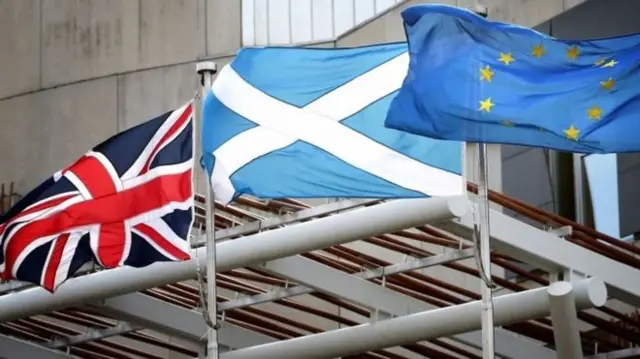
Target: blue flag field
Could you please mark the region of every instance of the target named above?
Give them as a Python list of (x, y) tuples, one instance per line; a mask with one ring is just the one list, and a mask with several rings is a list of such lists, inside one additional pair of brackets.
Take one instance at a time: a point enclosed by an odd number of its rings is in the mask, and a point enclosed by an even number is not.
[(384, 127), (388, 106), (401, 86), (407, 71), (409, 60), (406, 44), (400, 43), (346, 49), (252, 48), (240, 50), (233, 62), (223, 68), (205, 98), (202, 111), (203, 125), (202, 138), (203, 154), (202, 163), (209, 175), (215, 198), (225, 203), (244, 193), (262, 198), (326, 198), (335, 197), (362, 198), (404, 198), (463, 194), (461, 171), (462, 143), (429, 139)]
[(640, 152), (640, 34), (586, 41), (561, 41), (527, 28), (487, 20), (467, 10), (441, 5), (416, 5), (402, 12), (408, 41), (410, 65), (403, 85), (390, 107), (385, 125), (390, 128), (433, 138), (462, 141), (524, 145), (574, 152), (591, 153)]

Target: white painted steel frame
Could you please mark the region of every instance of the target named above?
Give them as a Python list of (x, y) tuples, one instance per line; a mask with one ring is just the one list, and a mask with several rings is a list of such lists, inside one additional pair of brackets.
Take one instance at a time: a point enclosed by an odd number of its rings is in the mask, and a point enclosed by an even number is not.
[[(271, 261), (264, 264), (262, 268), (270, 272), (306, 285), (315, 289), (363, 306), (377, 312), (382, 312), (384, 317), (395, 317), (437, 309), (437, 307), (412, 297), (369, 282), (360, 278), (363, 274), (350, 275), (340, 271), (300, 256), (292, 256)], [(495, 341), (501, 343), (519, 343), (515, 346), (501, 346), (496, 349), (502, 358), (523, 359), (522, 347), (527, 346), (536, 356), (532, 359), (555, 358), (555, 352), (515, 336), (505, 330), (496, 328), (494, 332)], [(464, 335), (455, 335), (450, 338), (460, 343), (477, 348), (482, 348), (482, 336), (480, 331)], [(468, 255), (472, 255), (471, 249), (461, 251), (469, 251)]]
[[(194, 310), (190, 310), (170, 304), (140, 293), (133, 293), (107, 299), (94, 305), (94, 309), (97, 311), (161, 333), (181, 338), (199, 345), (207, 332), (207, 327), (200, 313)], [(228, 322), (221, 322), (221, 327), (218, 331), (218, 343), (228, 348), (235, 349), (264, 344), (274, 341), (274, 339), (262, 334), (248, 330)]]
[[(59, 292), (53, 295), (35, 288), (0, 298), (0, 320), (6, 320), (14, 310), (18, 311), (17, 316), (27, 316), (49, 311), (51, 307), (61, 308), (71, 305), (68, 296), (78, 294), (82, 298), (71, 298), (71, 302), (89, 297), (94, 300), (114, 295), (108, 290), (113, 287), (120, 294), (187, 279), (193, 274), (195, 264), (193, 260), (189, 262), (154, 265), (152, 270), (131, 270), (127, 268), (89, 275), (68, 281), (67, 285), (75, 281), (79, 282), (65, 294), (65, 286), (61, 287)], [(609, 288), (619, 289), (629, 291), (637, 290), (639, 286), (626, 288), (622, 279), (629, 281), (628, 274), (616, 278), (614, 269), (634, 270), (565, 241), (553, 235), (493, 211), (492, 216), (492, 234), (494, 246), (522, 260), (529, 261), (548, 270), (555, 271), (566, 269), (576, 261), (576, 253), (583, 259), (573, 269), (578, 271), (605, 277)], [(305, 225), (348, 217), (353, 220), (353, 212), (379, 210), (399, 201), (393, 201), (305, 223), (263, 233), (220, 244), (221, 260), (224, 264), (224, 270), (261, 262), (260, 258), (272, 259), (278, 256), (273, 247), (266, 253), (258, 252), (256, 239), (267, 238), (271, 246), (281, 246), (295, 252), (281, 237), (288, 237), (294, 233), (305, 233), (290, 230)], [(424, 222), (438, 219), (433, 207), (439, 207), (450, 216), (454, 213), (463, 214), (466, 207), (458, 205), (451, 205), (447, 199), (436, 205), (437, 200), (419, 209), (426, 216), (422, 219), (416, 219), (415, 215), (407, 221)], [(297, 247), (297, 251), (304, 252), (328, 246), (334, 243), (361, 238), (372, 235), (359, 233), (355, 234), (347, 240), (343, 238), (336, 239), (334, 235), (319, 236), (312, 239), (313, 244), (306, 240), (295, 240), (296, 244), (304, 243), (305, 248)], [(472, 223), (467, 216), (459, 220), (439, 225), (462, 234), (466, 233)], [(496, 343), (498, 350), (502, 347), (498, 333), (506, 334), (505, 343), (514, 343), (515, 336), (503, 331), (496, 331)], [(366, 217), (367, 226), (358, 226), (368, 228), (379, 221)], [(403, 220), (396, 228), (405, 228), (415, 225)], [(126, 277), (120, 274), (113, 276), (108, 273), (126, 271)], [(249, 249), (253, 253), (251, 258), (243, 258)], [(381, 233), (394, 230), (375, 228)], [(199, 258), (204, 259), (204, 252), (201, 248)], [(106, 278), (107, 287), (100, 285), (106, 282), (101, 278)], [(397, 211), (401, 206), (394, 206), (393, 211)], [(474, 340), (467, 340), (467, 344), (472, 345)], [(427, 208), (431, 208), (429, 215), (425, 214)], [(473, 336), (474, 332), (460, 335)], [(34, 300), (25, 308), (24, 304)], [(364, 217), (356, 216), (362, 221)], [(632, 286), (635, 279), (631, 277)]]
[[(280, 216), (275, 216), (244, 224), (240, 226), (217, 230), (215, 234), (216, 241), (220, 241), (255, 233), (264, 230), (274, 229), (282, 226), (313, 219), (320, 216), (324, 216), (333, 215), (362, 206), (371, 205), (382, 202), (379, 200), (340, 200), (342, 201), (316, 206), (296, 212)], [(23, 290), (35, 286), (31, 283), (13, 280), (6, 283), (0, 284), (0, 295), (11, 292)], [(87, 263), (80, 268), (76, 274), (76, 276), (88, 273), (97, 269), (94, 263)], [(192, 246), (197, 247), (205, 246), (206, 242), (203, 237), (195, 240)]]
[[(271, 359), (297, 359), (302, 357), (309, 359), (333, 358), (427, 340), (477, 330), (481, 327), (479, 312), (481, 307), (480, 300), (459, 305), (433, 310), (378, 322), (374, 324), (366, 324), (248, 348), (222, 354), (221, 359), (248, 359), (252, 358)], [(578, 311), (604, 305), (607, 298), (607, 291), (603, 282), (595, 278), (591, 278), (571, 283), (556, 282), (549, 286), (501, 296), (494, 298), (494, 312), (496, 325), (504, 325), (548, 316), (550, 312), (549, 305), (549, 292), (559, 285), (570, 285), (573, 289), (573, 300)]]
[[(492, 248), (500, 252), (552, 273), (570, 270), (586, 275), (601, 278), (607, 286), (610, 295), (633, 306), (640, 307), (640, 270), (634, 268), (606, 257), (565, 240), (551, 233), (543, 231), (496, 211), (491, 209), (490, 222), (491, 228)], [(468, 236), (473, 227), (474, 221), (470, 215), (462, 218), (437, 225), (446, 230), (462, 236)]]
[(357, 304), (366, 307), (371, 310), (379, 310), (393, 316), (400, 316), (412, 313), (419, 312), (434, 308), (427, 303), (415, 298), (351, 275), (309, 259), (299, 256), (292, 256), (265, 263), (262, 268), (279, 276), (290, 279), (321, 291)]
[(549, 296), (550, 312), (553, 326), (554, 338), (557, 354), (559, 359), (582, 359), (584, 358), (576, 308), (575, 303), (572, 299), (572, 286), (567, 282), (559, 282), (557, 285), (549, 289)]
[(56, 349), (79, 344), (96, 340), (103, 339), (128, 333), (144, 329), (144, 327), (138, 325), (134, 325), (126, 322), (121, 322), (112, 327), (101, 329), (89, 328), (86, 332), (69, 337), (59, 338), (49, 341), (45, 346), (48, 348)]
[[(467, 198), (463, 196), (399, 200), (357, 209), (338, 215), (319, 219), (220, 243), (217, 247), (218, 271), (225, 271), (327, 247), (430, 223), (445, 221), (464, 215), (471, 208)], [(138, 269), (123, 267), (71, 279), (65, 283), (53, 294), (41, 288), (33, 288), (0, 297), (0, 322), (13, 320), (98, 300), (190, 279), (196, 274), (196, 259), (182, 262), (156, 263), (150, 266)], [(201, 267), (206, 265), (206, 250), (201, 248), (197, 252)]]
[[(276, 216), (252, 222), (239, 226), (217, 230), (215, 234), (216, 241), (218, 241), (255, 233), (264, 230), (268, 230), (291, 224), (297, 222), (313, 219), (319, 216), (334, 215), (340, 212), (353, 209), (365, 205), (379, 203), (379, 200), (342, 200), (342, 201), (316, 206), (296, 212), (280, 216)], [(194, 246), (205, 246), (205, 241), (196, 241)]]
[[(380, 268), (373, 269), (354, 274), (351, 276), (365, 279), (371, 279), (415, 270), (443, 264), (459, 260), (470, 258), (473, 256), (473, 248), (466, 249), (455, 251), (395, 264)], [(219, 304), (219, 310), (222, 311), (251, 306), (306, 294), (313, 293), (316, 289), (301, 285), (296, 286), (283, 289), (278, 289), (268, 292), (247, 297), (232, 300)]]

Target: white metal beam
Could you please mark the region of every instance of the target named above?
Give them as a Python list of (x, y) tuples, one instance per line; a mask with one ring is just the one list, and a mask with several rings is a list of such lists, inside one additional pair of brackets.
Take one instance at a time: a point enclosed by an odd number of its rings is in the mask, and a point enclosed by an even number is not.
[[(437, 308), (425, 302), (367, 281), (355, 275), (351, 275), (299, 256), (293, 256), (264, 263), (263, 268), (270, 272), (290, 279), (316, 289), (364, 306), (394, 316), (399, 316), (437, 309)], [(494, 333), (496, 342), (512, 344), (504, 347), (496, 347), (497, 352), (504, 358), (522, 359), (522, 345), (536, 346), (534, 343), (522, 343), (526, 341), (501, 329), (496, 329)], [(454, 335), (451, 339), (470, 346), (481, 348), (482, 344), (481, 334), (477, 331), (476, 335)], [(550, 358), (555, 358), (555, 352), (551, 350), (541, 350), (535, 351), (541, 355), (535, 359)], [(372, 271), (364, 276), (370, 276), (381, 273)]]
[(5, 359), (20, 359), (27, 358), (50, 359), (73, 359), (74, 357), (63, 352), (52, 349), (46, 348), (40, 345), (19, 339), (2, 335), (0, 335), (0, 358)]
[[(470, 208), (470, 204), (466, 196), (395, 200), (346, 212), (339, 215), (322, 218), (220, 243), (217, 246), (217, 270), (222, 272), (275, 259), (315, 250), (421, 225), (448, 220), (464, 215)], [(82, 304), (106, 298), (191, 279), (196, 276), (196, 258), (187, 261), (158, 263), (142, 268), (121, 267), (71, 279), (59, 287), (53, 294), (41, 288), (33, 288), (0, 297), (0, 322), (13, 320)], [(198, 249), (199, 266), (206, 268), (206, 250)]]
[(128, 333), (142, 329), (144, 329), (142, 326), (130, 324), (130, 323), (123, 322), (111, 327), (102, 329), (90, 328), (84, 333), (69, 337), (55, 339), (44, 345), (49, 348), (55, 349), (97, 340), (103, 339)]
[(366, 307), (372, 310), (379, 310), (393, 316), (399, 316), (431, 309), (430, 305), (420, 300), (365, 280), (355, 277), (312, 260), (299, 256), (293, 256), (263, 263), (262, 268), (274, 274), (287, 278), (315, 289), (347, 300)]
[[(372, 269), (351, 275), (351, 276), (367, 279), (379, 278), (388, 275), (392, 275), (443, 264), (458, 260), (470, 258), (473, 256), (473, 248), (466, 249), (449, 252), (395, 264), (380, 268)], [(223, 311), (233, 309), (246, 307), (296, 296), (300, 295), (313, 293), (315, 289), (301, 285), (277, 290), (220, 303), (218, 307), (219, 311)]]
[[(234, 227), (218, 230), (215, 233), (216, 240), (223, 240), (245, 235), (256, 233), (263, 230), (267, 230), (294, 223), (309, 220), (321, 216), (333, 215), (344, 211), (367, 205), (375, 204), (380, 202), (380, 200), (342, 200), (338, 202), (334, 202), (322, 205), (316, 206), (296, 212), (280, 216), (271, 217)], [(199, 240), (193, 245), (197, 247), (204, 246), (204, 241)]]
[[(553, 273), (569, 269), (583, 274), (597, 277), (602, 279), (608, 288), (610, 295), (633, 306), (640, 307), (640, 271), (627, 265), (608, 258), (560, 238), (554, 235), (512, 218), (497, 211), (491, 209), (490, 220), (492, 247), (502, 253), (507, 254), (535, 266)], [(470, 215), (462, 218), (437, 224), (437, 226), (463, 236), (469, 235), (475, 223)]]
[(619, 359), (636, 358), (640, 356), (640, 348), (630, 348), (604, 353), (594, 355), (585, 357), (584, 359)]
[(572, 286), (567, 282), (560, 282), (554, 287), (549, 289), (549, 302), (554, 334), (554, 338), (558, 359), (583, 359), (582, 345), (575, 302), (572, 297)]
[[(259, 220), (238, 226), (215, 231), (215, 237), (217, 241), (220, 241), (232, 238), (256, 233), (260, 231), (272, 229), (302, 221), (306, 221), (317, 217), (337, 214), (344, 211), (351, 210), (356, 208), (381, 202), (380, 200), (340, 200), (342, 201), (316, 206), (293, 213)], [(35, 286), (31, 283), (13, 280), (6, 283), (0, 284), (0, 294), (4, 294)], [(95, 263), (87, 263), (76, 272), (76, 276), (85, 274), (95, 269)], [(203, 240), (197, 240), (194, 246), (199, 247), (204, 245)]]
[[(308, 359), (330, 358), (356, 354), (368, 351), (392, 347), (477, 330), (481, 327), (479, 312), (481, 305), (480, 300), (459, 305), (452, 306), (368, 324), (336, 330), (229, 352), (222, 355), (220, 359), (248, 359), (252, 358), (271, 359), (297, 359), (301, 357)], [(549, 286), (501, 296), (494, 298), (494, 312), (496, 325), (504, 325), (549, 316), (549, 303), (548, 290), (558, 285), (557, 281)], [(593, 278), (568, 284), (574, 287), (574, 298), (577, 309), (581, 310), (604, 305), (607, 299), (607, 291), (603, 281)]]
[[(96, 310), (105, 314), (166, 334), (182, 338), (198, 344), (207, 332), (207, 327), (201, 313), (176, 306), (139, 293), (133, 293), (107, 299), (98, 305), (94, 305)], [(227, 322), (221, 322), (222, 326), (218, 332), (220, 344), (232, 349), (248, 347), (268, 343), (275, 340), (271, 337), (245, 329)]]

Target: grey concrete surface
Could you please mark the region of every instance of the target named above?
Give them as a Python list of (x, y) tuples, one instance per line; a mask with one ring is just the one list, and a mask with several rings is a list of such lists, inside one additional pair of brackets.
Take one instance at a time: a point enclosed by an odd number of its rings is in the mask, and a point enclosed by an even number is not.
[(206, 0), (205, 7), (206, 5), (206, 50), (208, 56), (226, 56), (234, 54), (236, 50), (241, 47), (242, 37), (242, 28), (241, 10), (239, 5), (240, 1), (220, 0)]
[[(0, 52), (0, 125), (0, 182), (15, 182), (17, 191), (24, 194), (53, 172), (63, 167), (112, 134), (138, 124), (172, 109), (192, 98), (199, 86), (194, 66), (198, 59), (232, 55), (240, 46), (240, 2), (216, 0), (2, 0), (0, 4), (0, 48), (8, 50)], [(222, 59), (220, 65), (229, 61)]]
[(67, 86), (17, 97), (0, 102), (0, 112), (3, 124), (10, 122), (9, 126), (5, 125), (0, 133), (0, 152), (2, 156), (0, 162), (0, 181), (16, 180), (16, 191), (24, 193), (56, 171), (69, 164), (101, 141), (116, 133), (117, 104), (115, 95), (116, 89), (116, 78), (112, 77), (93, 81), (79, 83), (73, 86)]
[(160, 115), (157, 109), (172, 109), (181, 106), (195, 95), (199, 84), (195, 69), (195, 63), (178, 64), (123, 74), (117, 76), (118, 88), (117, 94), (118, 102), (118, 130), (122, 131), (142, 123), (149, 119)]
[(205, 54), (204, 33), (204, 0), (141, 0), (137, 1), (125, 0), (111, 0), (107, 1), (95, 0), (83, 1), (53, 0), (42, 2), (42, 86), (46, 87), (96, 77), (144, 68), (191, 61)]
[(15, 94), (39, 89), (40, 79), (40, 6), (40, 0), (0, 1), (0, 50), (0, 95), (0, 99)]

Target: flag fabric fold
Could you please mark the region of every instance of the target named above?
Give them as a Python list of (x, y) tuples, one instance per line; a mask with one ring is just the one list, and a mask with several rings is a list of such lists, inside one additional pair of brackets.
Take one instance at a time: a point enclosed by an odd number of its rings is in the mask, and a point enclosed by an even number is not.
[(462, 193), (461, 162), (461, 143), (428, 139), (385, 128), (384, 121), (389, 104), (401, 86), (409, 61), (405, 44), (399, 43), (344, 49), (275, 48), (250, 48), (240, 50), (233, 62), (222, 69), (212, 87), (205, 97), (202, 111), (203, 125), (202, 137), (203, 153), (202, 164), (208, 173), (216, 199), (226, 203), (243, 193), (263, 198), (318, 198), (339, 197), (362, 198), (388, 198), (457, 195)]
[(176, 261), (190, 259), (188, 239), (194, 215), (192, 179), (193, 161), (193, 124), (192, 105), (190, 101), (182, 107), (118, 134), (98, 145), (71, 165), (53, 175), (25, 196), (0, 218), (0, 275), (5, 279), (15, 279), (35, 283), (52, 292), (84, 264), (93, 260), (106, 269), (121, 266), (143, 267), (159, 261)]
[(487, 20), (469, 11), (444, 5), (415, 5), (402, 12), (408, 42), (410, 65), (402, 87), (390, 106), (385, 125), (390, 128), (433, 138), (463, 141), (521, 145), (549, 148), (564, 151), (589, 153), (640, 152), (640, 34), (603, 39), (565, 41), (556, 39), (527, 28)]

